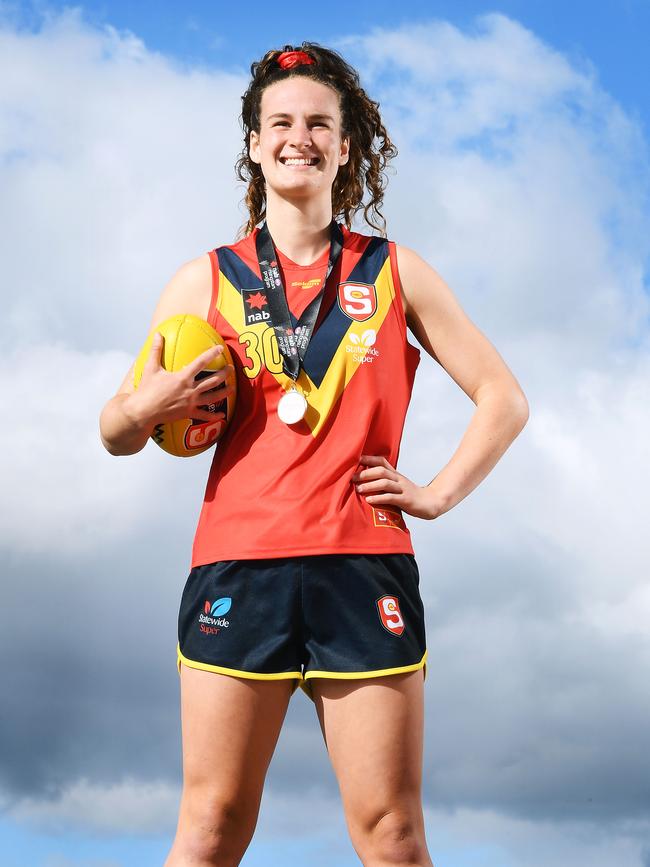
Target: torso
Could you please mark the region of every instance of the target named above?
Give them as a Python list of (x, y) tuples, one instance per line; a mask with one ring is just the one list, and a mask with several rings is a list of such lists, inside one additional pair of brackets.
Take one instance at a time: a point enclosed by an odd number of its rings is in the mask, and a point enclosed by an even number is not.
[[(308, 412), (296, 426), (287, 426), (278, 417), (278, 403), (290, 380), (282, 366), (267, 307), (266, 291), (258, 270), (254, 237), (210, 251), (210, 303), (207, 320), (228, 344), (237, 373), (237, 408), (214, 456), (193, 549), (193, 566), (223, 560), (349, 552), (382, 553), (413, 552), (408, 530), (397, 509), (375, 511), (351, 489), (349, 476), (357, 469), (360, 453), (383, 455), (393, 466), (397, 463), (404, 420), (420, 351), (408, 342), (401, 305), (397, 298), (399, 280), (392, 242), (344, 230), (345, 244), (326, 291), (316, 326), (298, 376), (298, 387), (308, 395)], [(277, 250), (277, 257), (284, 281), (289, 309), (297, 320), (318, 294), (327, 264), (327, 251), (310, 266), (294, 263)], [(206, 306), (206, 257), (192, 260), (187, 282), (195, 284), (189, 304)]]

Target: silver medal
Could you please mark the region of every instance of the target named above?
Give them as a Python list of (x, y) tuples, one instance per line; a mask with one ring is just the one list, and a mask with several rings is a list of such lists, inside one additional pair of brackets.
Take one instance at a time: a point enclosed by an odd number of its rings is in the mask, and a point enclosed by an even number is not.
[(305, 415), (308, 405), (304, 395), (294, 388), (289, 391), (284, 393), (280, 399), (278, 405), (278, 416), (285, 424), (293, 424), (301, 420)]

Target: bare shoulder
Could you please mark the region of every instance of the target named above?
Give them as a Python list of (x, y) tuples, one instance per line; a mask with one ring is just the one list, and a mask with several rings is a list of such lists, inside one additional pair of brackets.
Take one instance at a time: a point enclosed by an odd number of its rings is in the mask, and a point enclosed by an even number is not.
[(209, 254), (206, 253), (181, 265), (163, 289), (152, 318), (151, 329), (155, 328), (158, 324), (171, 316), (184, 313), (196, 315), (203, 319), (208, 319), (212, 288), (212, 268)]
[(431, 301), (431, 294), (441, 296), (452, 292), (439, 273), (415, 251), (405, 246), (396, 244), (395, 247), (399, 273), (403, 291), (403, 298), (405, 302), (405, 313), (408, 320), (422, 295), (426, 295)]
[(525, 398), (517, 381), (496, 348), (467, 315), (454, 293), (439, 273), (412, 249), (396, 245), (398, 268), (403, 291), (405, 314), (408, 326), (425, 351), (436, 360), (475, 403), (484, 387), (497, 384), (510, 390), (524, 405)]
[[(162, 290), (151, 320), (148, 333), (155, 329), (160, 323), (175, 315), (184, 314), (193, 314), (205, 320), (208, 320), (212, 291), (212, 268), (209, 254), (206, 253), (181, 265)], [(133, 381), (134, 361), (118, 389), (117, 393), (130, 393), (134, 391)]]
[(467, 324), (469, 320), (460, 305), (453, 292), (439, 273), (415, 251), (407, 247), (395, 244), (405, 314), (408, 326), (426, 351), (440, 362), (432, 343), (435, 330), (440, 332), (453, 320)]

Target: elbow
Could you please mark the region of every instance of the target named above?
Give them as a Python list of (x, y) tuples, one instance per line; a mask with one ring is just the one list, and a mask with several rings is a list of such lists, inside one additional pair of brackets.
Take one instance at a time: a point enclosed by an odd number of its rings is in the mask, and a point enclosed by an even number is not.
[(518, 435), (525, 426), (529, 418), (530, 410), (527, 399), (523, 391), (518, 385), (514, 386), (510, 384), (502, 385), (494, 387), (491, 391), (484, 390), (477, 404), (484, 399), (491, 401), (499, 407), (499, 411), (507, 422), (508, 426), (514, 431), (514, 437)]
[(522, 428), (527, 422), (530, 415), (530, 409), (528, 401), (524, 392), (520, 390), (515, 396), (515, 403), (516, 411), (522, 423)]
[(113, 456), (129, 456), (135, 454), (143, 448), (131, 448), (129, 449), (121, 448), (107, 441), (102, 436), (101, 440), (104, 447), (109, 454)]
[(483, 385), (472, 397), (473, 402), (478, 406), (482, 400), (496, 401), (510, 417), (521, 423), (522, 429), (527, 422), (530, 414), (530, 408), (525, 394), (517, 383), (505, 382)]
[(100, 429), (100, 439), (103, 446), (107, 452), (113, 456), (119, 456), (123, 453), (113, 443), (104, 436)]
[(530, 410), (528, 402), (524, 392), (519, 389), (513, 396), (512, 404), (513, 408), (512, 411), (516, 426), (518, 435), (525, 426), (530, 416)]
[(112, 438), (110, 434), (110, 425), (107, 419), (105, 424), (104, 413), (101, 414), (99, 422), (99, 434), (100, 440), (105, 450), (112, 456), (121, 456), (129, 453), (119, 446), (119, 442), (116, 438)]
[(104, 408), (99, 418), (99, 434), (100, 440), (105, 450), (112, 455), (117, 456), (119, 453), (115, 447), (115, 445), (107, 435), (106, 432), (109, 426), (107, 417), (107, 407)]
[(121, 452), (118, 450), (114, 448), (109, 444), (102, 440), (104, 447), (109, 454), (113, 456), (120, 456)]

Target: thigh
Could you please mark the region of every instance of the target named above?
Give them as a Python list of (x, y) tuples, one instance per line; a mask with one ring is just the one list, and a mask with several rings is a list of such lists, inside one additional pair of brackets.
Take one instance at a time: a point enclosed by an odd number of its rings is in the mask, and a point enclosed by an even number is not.
[(419, 591), (419, 570), (414, 556), (404, 554), (356, 555), (325, 555), (304, 559), (302, 604), (304, 621), (305, 647), (304, 691), (312, 698), (310, 686), (314, 679), (329, 677), (336, 680), (351, 680), (402, 674), (423, 669), (425, 678), (427, 656), (424, 606)]
[(256, 680), (211, 672), (180, 665), (184, 795), (189, 791), (201, 791), (202, 797), (223, 806), (239, 805), (247, 811), (259, 803), (266, 774), (284, 719), (294, 684), (292, 680)]
[(259, 560), (221, 561), (192, 568), (182, 593), (178, 619), (178, 660), (187, 666), (216, 673), (265, 680), (286, 679), (301, 680), (302, 639), (300, 617), (300, 569), (291, 557)]
[(419, 669), (411, 672), (364, 679), (342, 680), (315, 677), (311, 681), (313, 697), (327, 748), (339, 785), (347, 819), (352, 833), (370, 831), (385, 813), (392, 811), (406, 812), (419, 816), (421, 805), (424, 706), (423, 671)]

